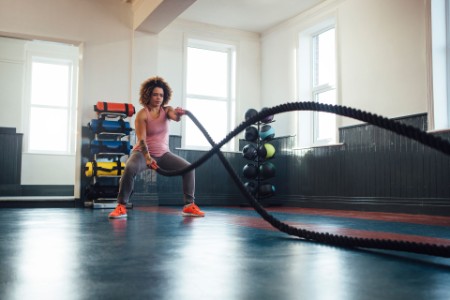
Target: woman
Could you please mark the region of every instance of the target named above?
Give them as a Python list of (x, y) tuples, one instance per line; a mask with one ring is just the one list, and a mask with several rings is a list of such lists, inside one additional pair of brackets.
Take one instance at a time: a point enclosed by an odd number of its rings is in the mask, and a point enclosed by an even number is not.
[[(117, 200), (118, 204), (114, 211), (109, 214), (109, 218), (126, 218), (127, 214), (126, 205), (132, 192), (136, 175), (146, 169), (151, 168), (156, 170), (160, 167), (165, 170), (177, 170), (188, 166), (189, 162), (169, 151), (169, 121), (172, 120), (178, 122), (181, 116), (186, 114), (182, 108), (173, 108), (167, 105), (171, 98), (172, 94), (172, 90), (165, 80), (159, 77), (152, 77), (144, 82), (141, 86), (139, 103), (144, 107), (137, 113), (135, 121), (135, 130), (137, 142), (133, 148), (120, 181), (119, 188), (119, 192)], [(183, 216), (203, 217), (205, 215), (194, 202), (195, 182), (195, 171), (193, 170), (182, 175), (184, 200), (185, 205), (182, 211)]]

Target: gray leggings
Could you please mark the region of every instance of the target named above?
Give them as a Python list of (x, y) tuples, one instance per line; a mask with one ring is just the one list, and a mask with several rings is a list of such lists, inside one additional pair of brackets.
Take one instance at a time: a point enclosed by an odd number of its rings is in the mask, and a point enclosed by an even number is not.
[[(148, 169), (144, 155), (139, 151), (132, 151), (126, 163), (124, 172), (120, 179), (119, 190), (117, 201), (119, 203), (125, 204), (128, 202), (134, 187), (135, 176), (141, 172)], [(178, 170), (191, 164), (179, 156), (169, 152), (160, 157), (152, 157), (157, 162), (158, 166), (165, 170)], [(195, 186), (195, 169), (182, 175), (184, 202), (186, 204), (194, 202)]]

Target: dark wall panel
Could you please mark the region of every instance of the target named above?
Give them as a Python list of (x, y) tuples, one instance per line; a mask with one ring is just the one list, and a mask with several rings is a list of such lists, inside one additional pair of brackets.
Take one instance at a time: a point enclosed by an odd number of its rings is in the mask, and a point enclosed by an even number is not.
[(21, 174), (22, 156), (22, 142), (23, 134), (17, 133), (15, 128), (0, 128), (0, 169), (2, 170), (0, 173), (0, 185), (20, 185)]

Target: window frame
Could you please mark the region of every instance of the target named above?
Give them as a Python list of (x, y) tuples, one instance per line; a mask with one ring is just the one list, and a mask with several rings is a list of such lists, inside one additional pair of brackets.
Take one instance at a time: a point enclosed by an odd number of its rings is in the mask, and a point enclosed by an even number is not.
[[(187, 108), (189, 98), (197, 100), (216, 101), (225, 102), (227, 110), (227, 121), (226, 132), (230, 131), (234, 125), (235, 121), (236, 97), (236, 72), (237, 48), (234, 43), (225, 41), (214, 41), (207, 39), (189, 36), (185, 36), (185, 40), (184, 79), (183, 105)], [(198, 94), (189, 94), (187, 90), (188, 62), (188, 48), (194, 48), (225, 53), (227, 54), (227, 84), (226, 91), (227, 95), (222, 97)], [(186, 149), (203, 150), (208, 150), (213, 146), (187, 144), (188, 137), (187, 123), (184, 123), (182, 130), (183, 134), (182, 147)], [(222, 147), (222, 150), (230, 151), (234, 151), (234, 138)], [(183, 123), (191, 121), (184, 119)], [(212, 128), (207, 128), (208, 131), (213, 130)], [(219, 138), (222, 139), (226, 136), (224, 135)], [(215, 140), (215, 142), (220, 142), (220, 140)]]
[[(55, 155), (65, 155), (76, 156), (77, 124), (77, 114), (79, 58), (79, 47), (73, 45), (42, 41), (29, 41), (26, 45), (25, 80), (25, 91), (23, 105), (24, 148), (24, 153), (32, 154)], [(68, 65), (70, 69), (69, 80), (69, 103), (65, 107), (48, 105), (32, 104), (32, 67), (34, 62), (46, 63), (60, 65)], [(57, 151), (50, 149), (43, 150), (31, 149), (30, 141), (31, 137), (31, 109), (37, 107), (52, 109), (65, 109), (67, 114), (68, 124), (66, 135), (66, 149), (62, 151)]]

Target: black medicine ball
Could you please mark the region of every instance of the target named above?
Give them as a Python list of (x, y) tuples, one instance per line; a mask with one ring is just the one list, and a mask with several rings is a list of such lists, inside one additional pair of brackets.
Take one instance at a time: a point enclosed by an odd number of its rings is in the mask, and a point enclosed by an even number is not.
[(246, 121), (252, 117), (253, 117), (258, 114), (257, 110), (250, 108), (252, 109), (248, 109), (245, 114), (245, 119)]
[(243, 168), (242, 173), (243, 171), (243, 176), (248, 179), (254, 179), (257, 177), (258, 173), (258, 167), (253, 164), (249, 163), (251, 164), (246, 164)]
[(270, 162), (265, 162), (259, 166), (259, 171), (260, 177), (263, 181), (264, 180), (274, 177), (276, 169), (275, 170), (275, 165)]
[(258, 154), (258, 152), (255, 146), (251, 144), (248, 144), (244, 146), (242, 150), (244, 158), (248, 159), (249, 160), (254, 160), (257, 158)]
[(246, 182), (244, 185), (249, 193), (254, 196), (255, 194), (256, 196), (256, 192), (257, 188), (255, 182), (251, 181), (250, 182)]
[(264, 185), (260, 185), (258, 190), (258, 194), (261, 198), (265, 198), (270, 197), (274, 195), (275, 195), (275, 186), (271, 184), (262, 184)]
[(259, 136), (257, 128), (253, 126), (250, 126), (245, 129), (245, 140), (249, 141), (254, 142), (258, 139)]
[[(270, 115), (266, 117), (261, 120), (261, 122), (265, 123), (269, 123), (273, 121), (274, 115)], [(265, 107), (261, 109), (261, 113), (262, 112), (265, 110), (269, 110), (267, 109), (269, 108)]]

